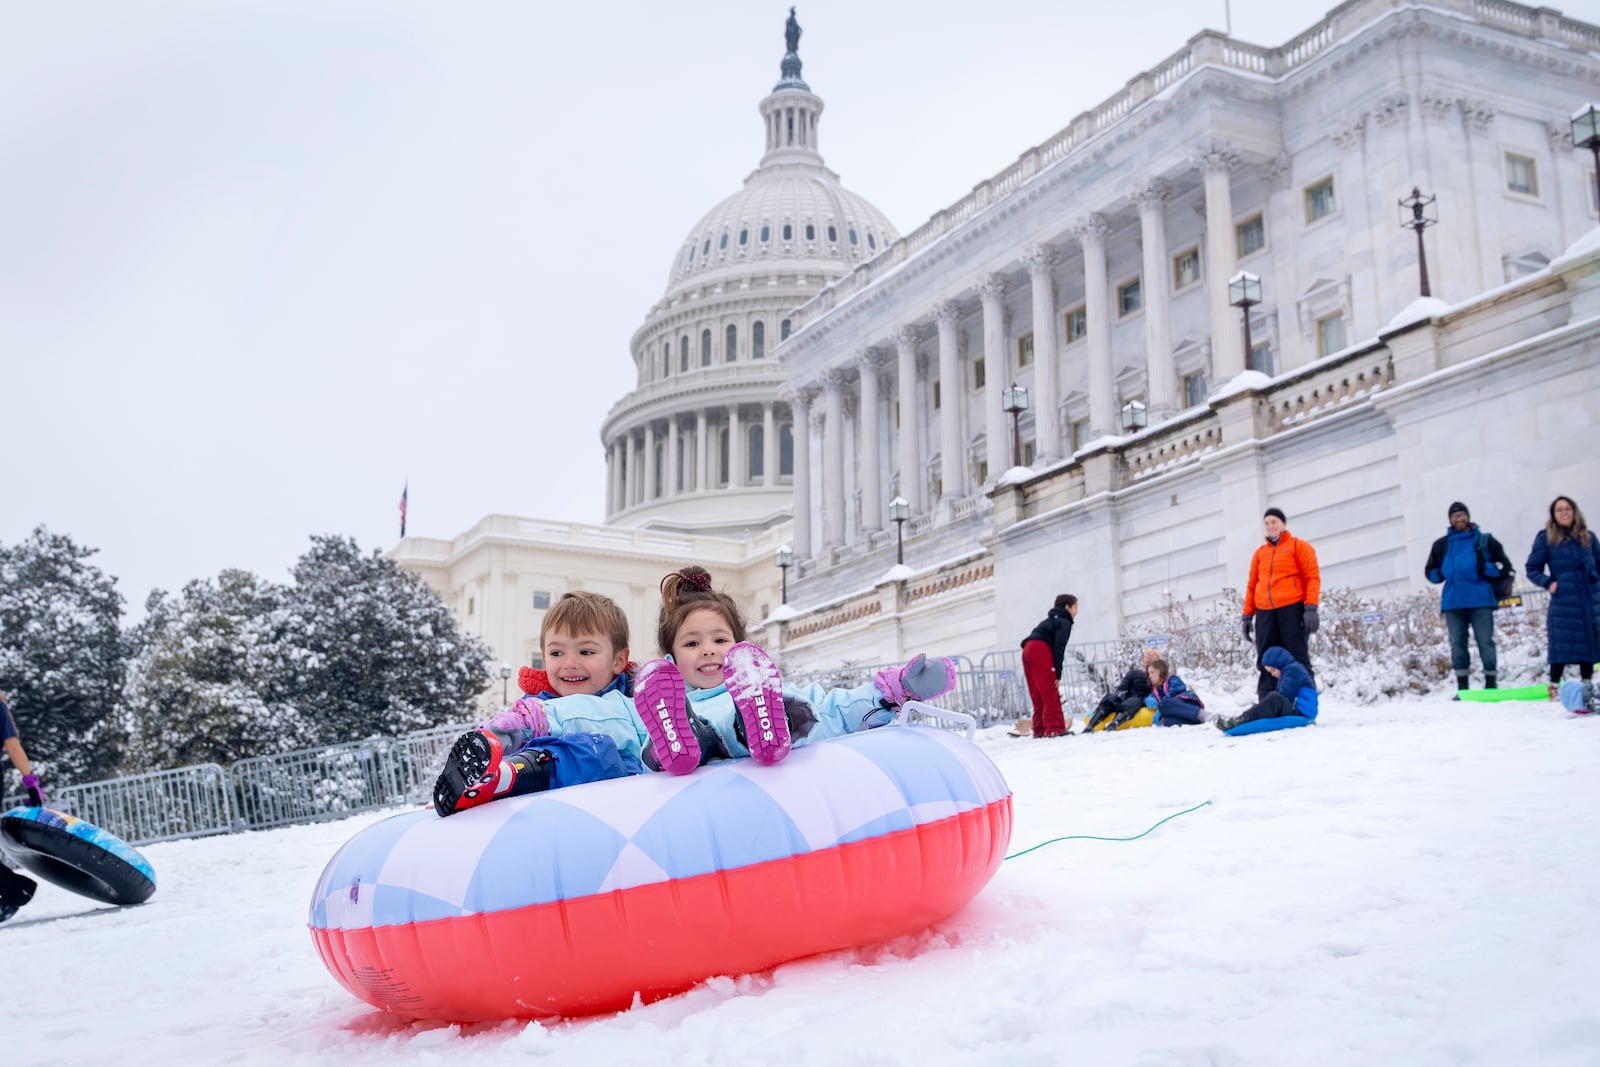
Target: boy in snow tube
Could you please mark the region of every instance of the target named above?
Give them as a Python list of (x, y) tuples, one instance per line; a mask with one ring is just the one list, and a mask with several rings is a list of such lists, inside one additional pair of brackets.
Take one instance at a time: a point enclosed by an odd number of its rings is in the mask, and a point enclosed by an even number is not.
[(1308, 672), (1288, 651), (1279, 646), (1272, 646), (1263, 655), (1263, 666), (1277, 681), (1277, 688), (1267, 694), (1254, 706), (1232, 717), (1219, 717), (1214, 720), (1218, 728), (1234, 736), (1309, 725), (1315, 720), (1318, 712), (1318, 694)]

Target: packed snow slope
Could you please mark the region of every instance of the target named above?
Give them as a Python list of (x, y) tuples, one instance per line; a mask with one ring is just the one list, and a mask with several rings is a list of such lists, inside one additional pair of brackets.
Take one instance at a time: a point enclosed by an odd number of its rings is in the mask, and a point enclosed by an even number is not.
[(1571, 717), (1548, 703), (1468, 705), (1440, 696), (1362, 707), (1329, 699), (1315, 728), (1232, 739), (1207, 726), (1032, 741), (992, 728), (979, 736), (1015, 790), (1014, 853), (1060, 835), (1133, 836), (1170, 813), (1209, 799), (1213, 803), (1133, 842), (1066, 840), (1011, 859), (967, 909), (921, 935), (787, 964), (770, 973), (713, 980), (684, 995), (615, 1015), (544, 1026), (517, 1022), (470, 1028), (396, 1021), (351, 998), (324, 970), (304, 926), (310, 891), (326, 860), (353, 831), (377, 818), (147, 847), (161, 887), (147, 906), (111, 910), (49, 886), (0, 930), (7, 994), (0, 1016), (0, 1061), (12, 1067), (150, 1064), (440, 1064), (465, 1062), (632, 1065), (733, 1064), (1453, 1065), (1600, 1064), (1600, 781), (1600, 721)]

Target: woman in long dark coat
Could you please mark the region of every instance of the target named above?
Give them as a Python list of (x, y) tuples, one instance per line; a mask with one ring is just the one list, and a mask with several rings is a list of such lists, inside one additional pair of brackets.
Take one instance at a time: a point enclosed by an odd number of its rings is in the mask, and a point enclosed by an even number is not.
[(1551, 592), (1547, 616), (1550, 691), (1552, 700), (1567, 664), (1577, 664), (1582, 680), (1590, 680), (1600, 652), (1600, 573), (1600, 540), (1588, 528), (1581, 512), (1571, 498), (1559, 495), (1550, 505), (1547, 527), (1536, 535), (1525, 567), (1528, 578)]

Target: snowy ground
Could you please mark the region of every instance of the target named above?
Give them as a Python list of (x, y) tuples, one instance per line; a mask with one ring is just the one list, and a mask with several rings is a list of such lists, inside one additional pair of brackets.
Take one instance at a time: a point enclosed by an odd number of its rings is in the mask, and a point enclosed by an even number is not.
[(515, 1023), (473, 1028), (399, 1023), (358, 1003), (323, 970), (304, 925), (310, 891), (326, 860), (367, 818), (306, 828), (146, 847), (161, 884), (149, 905), (109, 910), (50, 886), (0, 930), (6, 997), (0, 1013), (0, 1062), (9, 1065), (298, 1063), (345, 1067), (354, 1061), (402, 1065), (471, 1061), (573, 1064), (1092, 1064), (1097, 1065), (1600, 1064), (1600, 780), (1600, 721), (1572, 718), (1549, 704), (1450, 704), (1443, 696), (1362, 708), (1328, 699), (1316, 728), (1232, 740), (1205, 726), (1042, 741), (1011, 739), (1000, 726), (979, 736), (1015, 790), (1014, 852), (1061, 834), (1134, 835), (1165, 815), (1208, 799), (1214, 803), (1132, 843), (1065, 841), (1008, 861), (976, 902), (932, 931), (897, 942), (800, 961), (757, 976), (714, 980), (685, 995), (612, 1016), (548, 1026)]

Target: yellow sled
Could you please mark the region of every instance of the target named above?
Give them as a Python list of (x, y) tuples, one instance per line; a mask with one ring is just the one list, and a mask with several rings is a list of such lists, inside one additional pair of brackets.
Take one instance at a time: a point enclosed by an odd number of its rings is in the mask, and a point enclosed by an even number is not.
[[(1140, 709), (1134, 716), (1116, 729), (1121, 730), (1154, 726), (1156, 712), (1146, 707)], [(1113, 717), (1109, 717), (1091, 732), (1106, 732)]]

